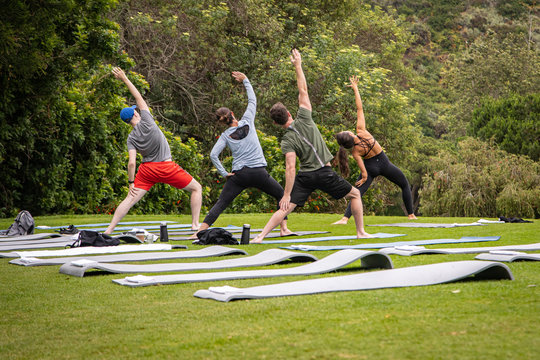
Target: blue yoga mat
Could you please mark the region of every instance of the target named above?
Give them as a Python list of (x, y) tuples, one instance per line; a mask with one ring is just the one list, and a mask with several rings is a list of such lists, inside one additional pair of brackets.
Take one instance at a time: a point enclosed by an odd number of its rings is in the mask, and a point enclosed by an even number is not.
[[(123, 225), (144, 224), (160, 224), (161, 222), (172, 223), (177, 223), (174, 221), (134, 221), (132, 222), (121, 222), (117, 224), (119, 225)], [(103, 226), (107, 226), (111, 223), (98, 223), (94, 224), (85, 224), (73, 225), (78, 228), (83, 227), (92, 227)], [(70, 225), (65, 225), (63, 226), (56, 226), (52, 227), (48, 226), (38, 226), (35, 228), (40, 229), (59, 229), (64, 227), (66, 228)]]
[[(262, 244), (269, 244), (292, 243), (317, 242), (327, 241), (340, 240), (355, 240), (357, 239), (356, 235), (346, 235), (342, 236), (335, 236), (319, 237), (299, 239), (288, 239), (278, 240), (262, 241)], [(406, 234), (400, 234), (378, 233), (374, 233), (376, 234), (371, 234), (372, 238), (390, 238), (395, 237), (406, 236)]]
[(430, 245), (435, 244), (456, 243), (480, 242), (489, 241), (496, 241), (500, 239), (500, 236), (496, 236), (478, 237), (471, 236), (467, 237), (463, 237), (459, 239), (441, 239), (419, 240), (406, 241), (386, 243), (372, 243), (352, 245), (325, 246), (297, 245), (298, 246), (281, 247), (281, 248), (293, 250), (312, 251), (325, 251), (332, 250), (355, 249), (370, 249), (391, 247), (411, 245), (419, 246), (420, 245)]

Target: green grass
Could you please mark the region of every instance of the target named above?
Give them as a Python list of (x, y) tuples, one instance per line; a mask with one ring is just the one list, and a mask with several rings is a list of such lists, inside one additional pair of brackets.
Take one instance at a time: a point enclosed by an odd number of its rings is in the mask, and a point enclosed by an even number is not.
[[(228, 281), (134, 288), (118, 286), (110, 281), (123, 275), (98, 275), (78, 278), (60, 274), (57, 266), (23, 267), (12, 265), (4, 257), (0, 262), (0, 359), (136, 359), (140, 358), (205, 359), (521, 359), (537, 359), (540, 346), (540, 262), (507, 263), (515, 277), (514, 281), (472, 281), (431, 286), (238, 301), (224, 303), (192, 297), (195, 290), (224, 285), (244, 287), (298, 280), (308, 277), (293, 277)], [(368, 232), (407, 233), (398, 241), (405, 240), (500, 235), (501, 241), (485, 243), (439, 245), (435, 247), (491, 246), (540, 242), (540, 220), (530, 224), (494, 224), (486, 226), (443, 229), (367, 228)], [(334, 235), (354, 234), (354, 223), (344, 226), (329, 226), (341, 216), (325, 214), (291, 214), (289, 224), (292, 230), (329, 230)], [(448, 261), (474, 259), (474, 254), (461, 255), (428, 255), (409, 257), (392, 256), (395, 268)], [(52, 216), (35, 218), (38, 225), (62, 225), (109, 221), (111, 216)], [(216, 225), (251, 223), (253, 229), (263, 227), (269, 214), (230, 215), (223, 214)], [(129, 216), (124, 220), (173, 220), (188, 224), (189, 216)], [(405, 222), (405, 217), (365, 217), (366, 224)], [(477, 218), (420, 218), (420, 222), (472, 222)], [(267, 245), (240, 246), (252, 255), (273, 246)], [(348, 271), (319, 276), (337, 276), (361, 271), (350, 265)], [(358, 241), (334, 241), (317, 244), (354, 244)], [(6, 228), (14, 219), (0, 219), (0, 228)], [(376, 242), (396, 242), (396, 238), (370, 240)], [(188, 241), (178, 241), (191, 249), (197, 248)], [(321, 259), (331, 252), (313, 252)], [(277, 265), (270, 268), (279, 268), (291, 265)]]

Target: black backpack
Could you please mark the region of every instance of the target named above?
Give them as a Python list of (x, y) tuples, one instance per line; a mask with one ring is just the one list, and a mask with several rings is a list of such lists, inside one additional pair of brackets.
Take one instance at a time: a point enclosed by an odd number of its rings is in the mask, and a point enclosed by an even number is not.
[(119, 245), (120, 243), (119, 239), (114, 238), (109, 235), (100, 233), (96, 231), (84, 230), (80, 231), (78, 239), (72, 244), (66, 247), (83, 247), (90, 246), (94, 247), (115, 246)]
[(29, 211), (23, 210), (16, 216), (14, 223), (6, 230), (0, 231), (0, 235), (15, 236), (28, 235), (34, 233), (35, 222)]
[(233, 237), (231, 233), (221, 228), (214, 228), (212, 229), (203, 230), (197, 233), (198, 240), (193, 241), (193, 244), (198, 245), (208, 245), (212, 244), (221, 245), (239, 245), (238, 241)]

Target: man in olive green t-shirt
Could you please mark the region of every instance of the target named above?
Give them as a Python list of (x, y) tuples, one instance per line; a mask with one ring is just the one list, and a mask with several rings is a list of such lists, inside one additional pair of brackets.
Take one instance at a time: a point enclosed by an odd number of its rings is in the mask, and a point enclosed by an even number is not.
[[(281, 143), (282, 151), (285, 155), (286, 167), (286, 180), (283, 198), (280, 202), (280, 209), (274, 213), (262, 231), (251, 243), (260, 243), (268, 233), (274, 229), (280, 222), (298, 206), (302, 207), (312, 192), (318, 189), (325, 191), (337, 200), (344, 197), (351, 201), (351, 206), (356, 225), (357, 237), (362, 238), (369, 237), (363, 227), (363, 213), (361, 197), (358, 190), (332, 170), (329, 163), (333, 158), (312, 118), (311, 106), (301, 62), (301, 55), (297, 49), (293, 49), (291, 56), (291, 61), (295, 68), (299, 95), (299, 109), (295, 120), (282, 103), (276, 103), (269, 112), (275, 124), (280, 126), (286, 130)], [(298, 175), (296, 175), (296, 159), (297, 155), (300, 161), (300, 167)]]

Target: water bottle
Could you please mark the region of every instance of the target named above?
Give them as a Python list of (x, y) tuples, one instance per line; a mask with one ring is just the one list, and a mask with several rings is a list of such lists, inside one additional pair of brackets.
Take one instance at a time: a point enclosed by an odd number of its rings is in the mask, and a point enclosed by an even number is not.
[(167, 223), (165, 222), (161, 222), (160, 227), (160, 241), (163, 242), (168, 242), (168, 238)]
[(243, 245), (249, 244), (250, 242), (250, 224), (245, 224), (244, 223), (241, 238), (241, 242), (239, 242)]

